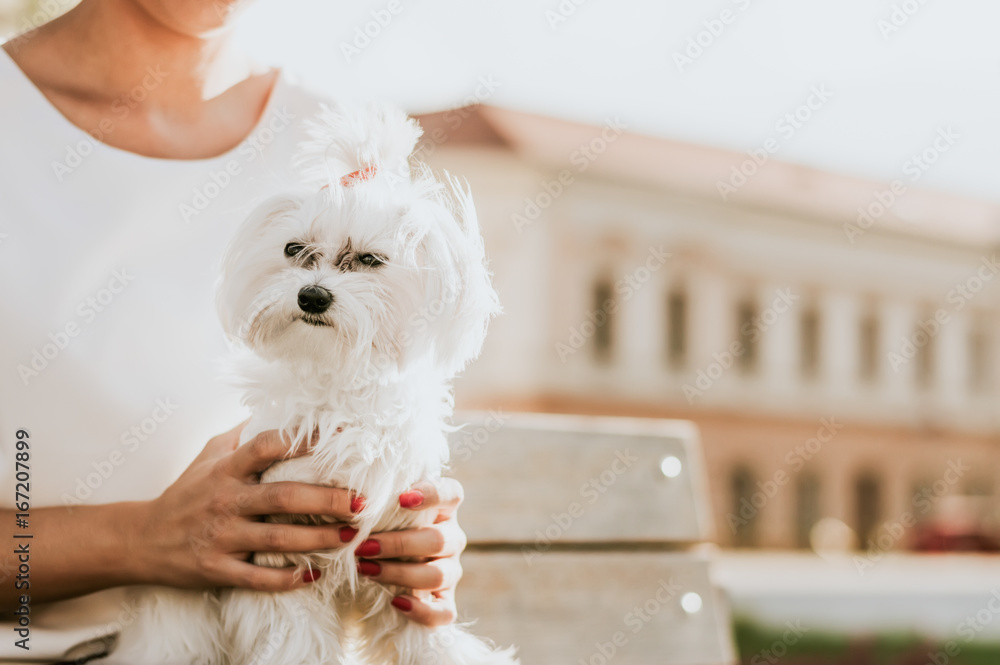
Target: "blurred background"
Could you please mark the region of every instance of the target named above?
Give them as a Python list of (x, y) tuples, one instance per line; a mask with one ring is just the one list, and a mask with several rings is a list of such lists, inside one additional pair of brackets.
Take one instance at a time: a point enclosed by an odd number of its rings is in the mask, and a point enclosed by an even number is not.
[[(260, 0), (244, 12), (238, 34), (248, 49), (334, 99), (377, 98), (401, 105), (422, 121), (421, 158), (470, 180), (505, 313), (493, 326), (484, 355), (457, 384), (459, 407), (509, 413), (527, 411), (690, 420), (699, 430), (715, 527), (713, 577), (730, 597), (739, 656), (747, 663), (1000, 663), (1000, 454), (1000, 301), (997, 288), (1000, 203), (997, 165), (1000, 57), (994, 34), (1000, 6), (983, 0), (851, 0), (823, 4), (778, 0), (675, 2), (584, 0), (281, 2)], [(0, 30), (9, 36), (50, 20), (74, 2), (0, 0)], [(808, 627), (791, 641), (795, 621)]]

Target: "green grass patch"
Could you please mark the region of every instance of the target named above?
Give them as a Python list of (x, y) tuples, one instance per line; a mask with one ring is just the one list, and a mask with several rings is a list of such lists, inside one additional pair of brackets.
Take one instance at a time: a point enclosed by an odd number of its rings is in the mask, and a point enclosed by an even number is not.
[(812, 629), (802, 632), (794, 630), (792, 626), (785, 628), (761, 625), (744, 617), (738, 617), (733, 624), (734, 636), (741, 663), (745, 665), (862, 665), (1000, 665), (1000, 643), (967, 642), (957, 639), (951, 643), (952, 652), (957, 645), (959, 652), (948, 655), (945, 643), (931, 641), (916, 635), (887, 633), (864, 638), (854, 638), (839, 634)]

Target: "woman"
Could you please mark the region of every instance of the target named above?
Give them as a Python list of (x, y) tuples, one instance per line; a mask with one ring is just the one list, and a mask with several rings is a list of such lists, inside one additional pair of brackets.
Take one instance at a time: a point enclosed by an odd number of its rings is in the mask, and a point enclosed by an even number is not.
[[(214, 274), (226, 241), (253, 203), (289, 184), (302, 122), (322, 100), (275, 70), (256, 66), (234, 46), (229, 28), (239, 0), (85, 0), (69, 13), (5, 44), (0, 59), (0, 182), (0, 277), (7, 286), (0, 298), (4, 326), (0, 334), (0, 421), (3, 548), (7, 558), (0, 570), (0, 608), (6, 621), (29, 615), (27, 643), (0, 642), (0, 660), (67, 660), (106, 651), (107, 637), (129, 618), (116, 586), (157, 584), (188, 588), (234, 586), (281, 592), (310, 584), (315, 573), (253, 566), (248, 560), (253, 551), (309, 551), (340, 546), (340, 530), (362, 506), (345, 490), (290, 483), (260, 486), (255, 475), (287, 452), (287, 445), (272, 431), (237, 449), (239, 426), (202, 442), (246, 417), (235, 392), (220, 382), (214, 361), (226, 352), (212, 302)], [(385, 582), (431, 593), (396, 597), (393, 606), (415, 621), (433, 626), (455, 620), (453, 589), (461, 574), (458, 558), (466, 540), (454, 517), (462, 489), (455, 481), (421, 484), (399, 498), (403, 507), (437, 512), (435, 526), (379, 535), (363, 546), (360, 571)], [(262, 516), (275, 513), (327, 514), (339, 521), (331, 527), (264, 524)], [(410, 557), (427, 557), (425, 564), (400, 561)]]

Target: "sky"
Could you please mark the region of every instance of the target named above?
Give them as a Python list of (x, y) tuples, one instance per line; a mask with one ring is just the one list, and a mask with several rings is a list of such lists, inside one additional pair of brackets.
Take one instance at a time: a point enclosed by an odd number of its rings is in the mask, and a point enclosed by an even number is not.
[(475, 98), (477, 87), (488, 104), (600, 125), (609, 117), (620, 116), (634, 132), (739, 151), (759, 149), (770, 137), (780, 138), (775, 159), (887, 182), (903, 176), (913, 157), (929, 150), (935, 161), (922, 169), (918, 186), (1000, 202), (1000, 38), (1000, 3), (990, 0), (840, 0), (834, 3), (803, 0), (362, 0), (354, 2), (258, 0), (240, 19), (239, 39), (265, 62), (279, 64), (332, 97), (373, 98), (394, 102), (413, 112), (439, 111)]

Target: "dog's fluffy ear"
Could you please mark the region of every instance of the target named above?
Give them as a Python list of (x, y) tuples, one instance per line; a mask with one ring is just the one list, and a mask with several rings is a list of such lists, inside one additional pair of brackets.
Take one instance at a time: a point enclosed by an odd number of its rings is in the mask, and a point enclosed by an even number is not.
[(268, 273), (266, 267), (275, 263), (283, 264), (285, 256), (279, 251), (274, 251), (274, 243), (260, 242), (261, 238), (268, 234), (270, 226), (281, 217), (299, 212), (306, 203), (306, 195), (292, 194), (283, 194), (269, 198), (256, 207), (234, 236), (223, 257), (216, 295), (216, 305), (225, 332), (232, 342), (245, 341), (249, 328), (257, 314), (275, 302), (276, 294), (261, 294), (263, 288), (261, 281)]
[(456, 374), (480, 354), (490, 320), (501, 312), (498, 296), (493, 287), (474, 205), (467, 187), (445, 173), (444, 188), (438, 188), (427, 198), (412, 206), (408, 214), (421, 218), (423, 230), (419, 242), (419, 251), (424, 254), (422, 271), (425, 282), (426, 303), (423, 313), (427, 320), (417, 322), (417, 328), (425, 330), (433, 349), (435, 363), (449, 376)]
[(320, 187), (325, 185), (336, 186), (343, 175), (375, 166), (377, 178), (395, 178), (410, 182), (409, 158), (423, 132), (419, 124), (398, 108), (376, 104), (360, 105), (339, 104), (335, 106), (321, 105), (321, 111), (314, 120), (307, 122), (306, 126), (310, 139), (301, 145), (299, 165), (307, 179)]

